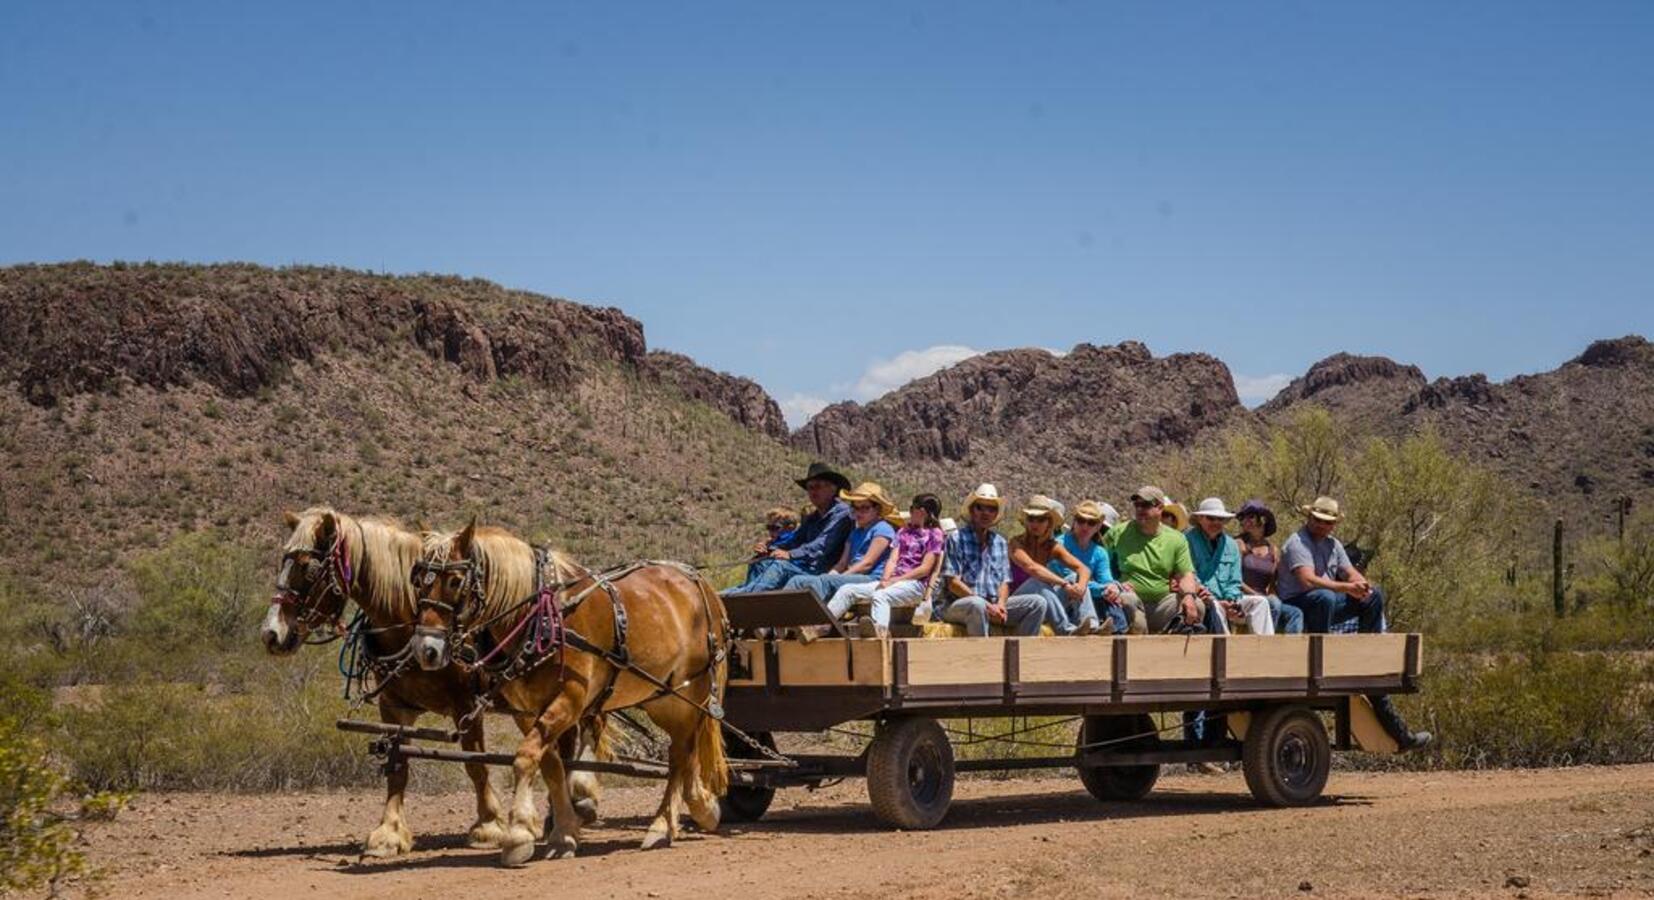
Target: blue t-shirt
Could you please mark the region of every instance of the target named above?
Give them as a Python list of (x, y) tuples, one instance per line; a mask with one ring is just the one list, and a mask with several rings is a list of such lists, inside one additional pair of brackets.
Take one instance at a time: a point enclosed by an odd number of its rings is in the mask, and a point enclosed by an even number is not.
[(868, 572), (876, 577), (880, 574), (896, 539), (895, 529), (888, 523), (880, 519), (867, 529), (853, 528), (848, 539), (849, 553), (849, 564), (853, 566), (860, 562), (875, 537), (884, 537), (888, 542), (883, 553), (878, 557)]
[[(1095, 539), (1083, 551), (1079, 546), (1077, 540), (1071, 532), (1067, 532), (1060, 538), (1064, 547), (1090, 570), (1090, 581), (1088, 587), (1093, 597), (1100, 597), (1105, 586), (1114, 580), (1108, 551)], [(1070, 579), (1076, 574), (1054, 556), (1045, 565), (1055, 574)]]

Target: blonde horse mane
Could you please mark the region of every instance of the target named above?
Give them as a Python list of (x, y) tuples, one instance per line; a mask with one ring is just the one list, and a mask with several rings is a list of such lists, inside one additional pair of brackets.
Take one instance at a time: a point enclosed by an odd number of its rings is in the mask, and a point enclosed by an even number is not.
[[(536, 590), (535, 553), (531, 545), (505, 529), (489, 526), (479, 526), (473, 531), (471, 554), (485, 574), (482, 609), (476, 615), (476, 619), (490, 619), (503, 613), (529, 597)], [(422, 558), (431, 561), (448, 561), (452, 556), (458, 533), (430, 532), (423, 536)], [(553, 549), (548, 555), (548, 580), (567, 581), (586, 575), (587, 571), (567, 555)], [(514, 624), (518, 617), (514, 616), (501, 624)]]
[(316, 550), (323, 518), (330, 514), (334, 517), (338, 531), (345, 536), (347, 552), (354, 582), (351, 598), (372, 617), (384, 617), (397, 621), (413, 621), (416, 617), (416, 598), (409, 574), (419, 557), (420, 541), (418, 536), (403, 529), (396, 519), (374, 516), (359, 519), (339, 512), (328, 506), (314, 506), (303, 511), (284, 548), (285, 552)]

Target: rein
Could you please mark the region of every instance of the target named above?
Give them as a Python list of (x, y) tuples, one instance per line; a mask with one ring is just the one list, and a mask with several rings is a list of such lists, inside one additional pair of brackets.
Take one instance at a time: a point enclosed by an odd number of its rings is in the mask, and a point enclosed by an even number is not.
[[(306, 632), (304, 642), (308, 644), (325, 644), (342, 637), (346, 630), (342, 620), (342, 612), (354, 576), (345, 536), (342, 529), (325, 555), (314, 549), (289, 550), (283, 557), (284, 563), (270, 604), (292, 611), (295, 623)], [(300, 555), (310, 556), (306, 568), (319, 568), (318, 577), (311, 578), (308, 589), (302, 597), (288, 586), (288, 573)], [(340, 610), (330, 614), (322, 612), (321, 601), (331, 590), (341, 597)], [(327, 635), (319, 640), (312, 640), (309, 632), (320, 631), (323, 626), (331, 626)]]

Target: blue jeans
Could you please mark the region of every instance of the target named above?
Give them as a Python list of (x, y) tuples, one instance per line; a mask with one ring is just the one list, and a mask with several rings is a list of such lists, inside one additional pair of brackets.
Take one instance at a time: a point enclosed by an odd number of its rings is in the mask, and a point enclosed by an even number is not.
[(1098, 614), (1100, 619), (1107, 619), (1113, 622), (1114, 626), (1113, 634), (1122, 636), (1128, 633), (1130, 626), (1130, 612), (1124, 604), (1111, 605), (1104, 599), (1102, 586), (1098, 585), (1093, 585), (1090, 593), (1093, 610)]
[[(1095, 616), (1095, 610), (1088, 595), (1074, 605), (1079, 615), (1072, 614), (1066, 602), (1067, 598), (1059, 589), (1030, 577), (1020, 585), (1007, 603), (1008, 614), (1013, 600), (1032, 609), (1033, 601), (1016, 599), (1027, 597), (1039, 597), (1044, 604), (1044, 608), (1040, 612), (1042, 622), (1050, 624), (1057, 635), (1073, 634), (1082, 619)], [(1029, 634), (1037, 634), (1039, 630), (1036, 625)]]
[(1268, 598), (1275, 623), (1276, 634), (1299, 634), (1304, 632), (1304, 614), (1298, 607), (1284, 604), (1279, 597), (1270, 594)]
[(840, 588), (847, 585), (873, 581), (876, 580), (870, 575), (862, 573), (851, 574), (830, 572), (819, 575), (795, 575), (785, 582), (784, 589), (789, 590), (808, 589), (815, 593), (817, 597), (823, 600), (830, 600)]
[(792, 577), (811, 574), (791, 561), (766, 558), (753, 563), (749, 566), (745, 582), (739, 586), (726, 590), (724, 594), (741, 594), (764, 591), (778, 590)]
[[(1038, 635), (1041, 624), (1046, 621), (1048, 606), (1045, 598), (1035, 594), (1017, 594), (1008, 598), (1005, 605), (1007, 615), (1006, 628), (1019, 637)], [(989, 627), (987, 611), (990, 602), (979, 596), (971, 596), (952, 599), (941, 612), (942, 621), (964, 625), (968, 636), (987, 636)]]
[(1310, 633), (1326, 633), (1334, 626), (1353, 620), (1358, 620), (1359, 633), (1383, 633), (1386, 628), (1384, 613), (1384, 598), (1381, 590), (1374, 588), (1367, 600), (1363, 602), (1323, 587), (1292, 597), (1282, 598), (1283, 604), (1294, 607), (1303, 615), (1303, 630)]

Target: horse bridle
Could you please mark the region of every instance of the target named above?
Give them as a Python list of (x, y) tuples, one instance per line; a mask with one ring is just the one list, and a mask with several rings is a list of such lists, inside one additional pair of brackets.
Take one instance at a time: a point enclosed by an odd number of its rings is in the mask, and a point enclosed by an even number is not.
[[(325, 555), (319, 548), (298, 548), (284, 554), (271, 604), (290, 611), (305, 643), (327, 643), (339, 637), (344, 631), (342, 616), (348, 597), (348, 588), (352, 581), (352, 571), (344, 534), (340, 532)], [(308, 572), (308, 588), (302, 596), (289, 585), (294, 566), (301, 566)], [(331, 613), (323, 611), (321, 602), (330, 591), (336, 592), (340, 600), (338, 609)], [(327, 635), (320, 640), (311, 640), (308, 633), (321, 630), (327, 625)], [(298, 562), (300, 556), (307, 557), (303, 563)]]
[[(461, 611), (470, 606), (480, 610), (483, 599), (483, 569), (478, 560), (469, 557), (458, 560), (421, 559), (414, 564), (410, 576), (417, 592), (416, 610), (422, 613), (425, 609), (435, 609), (447, 615), (447, 625), (443, 630), (416, 624), (414, 631), (415, 638), (441, 637), (445, 642), (452, 642), (456, 631), (462, 628)], [(464, 573), (453, 603), (434, 599), (425, 595), (440, 576), (452, 572)]]

